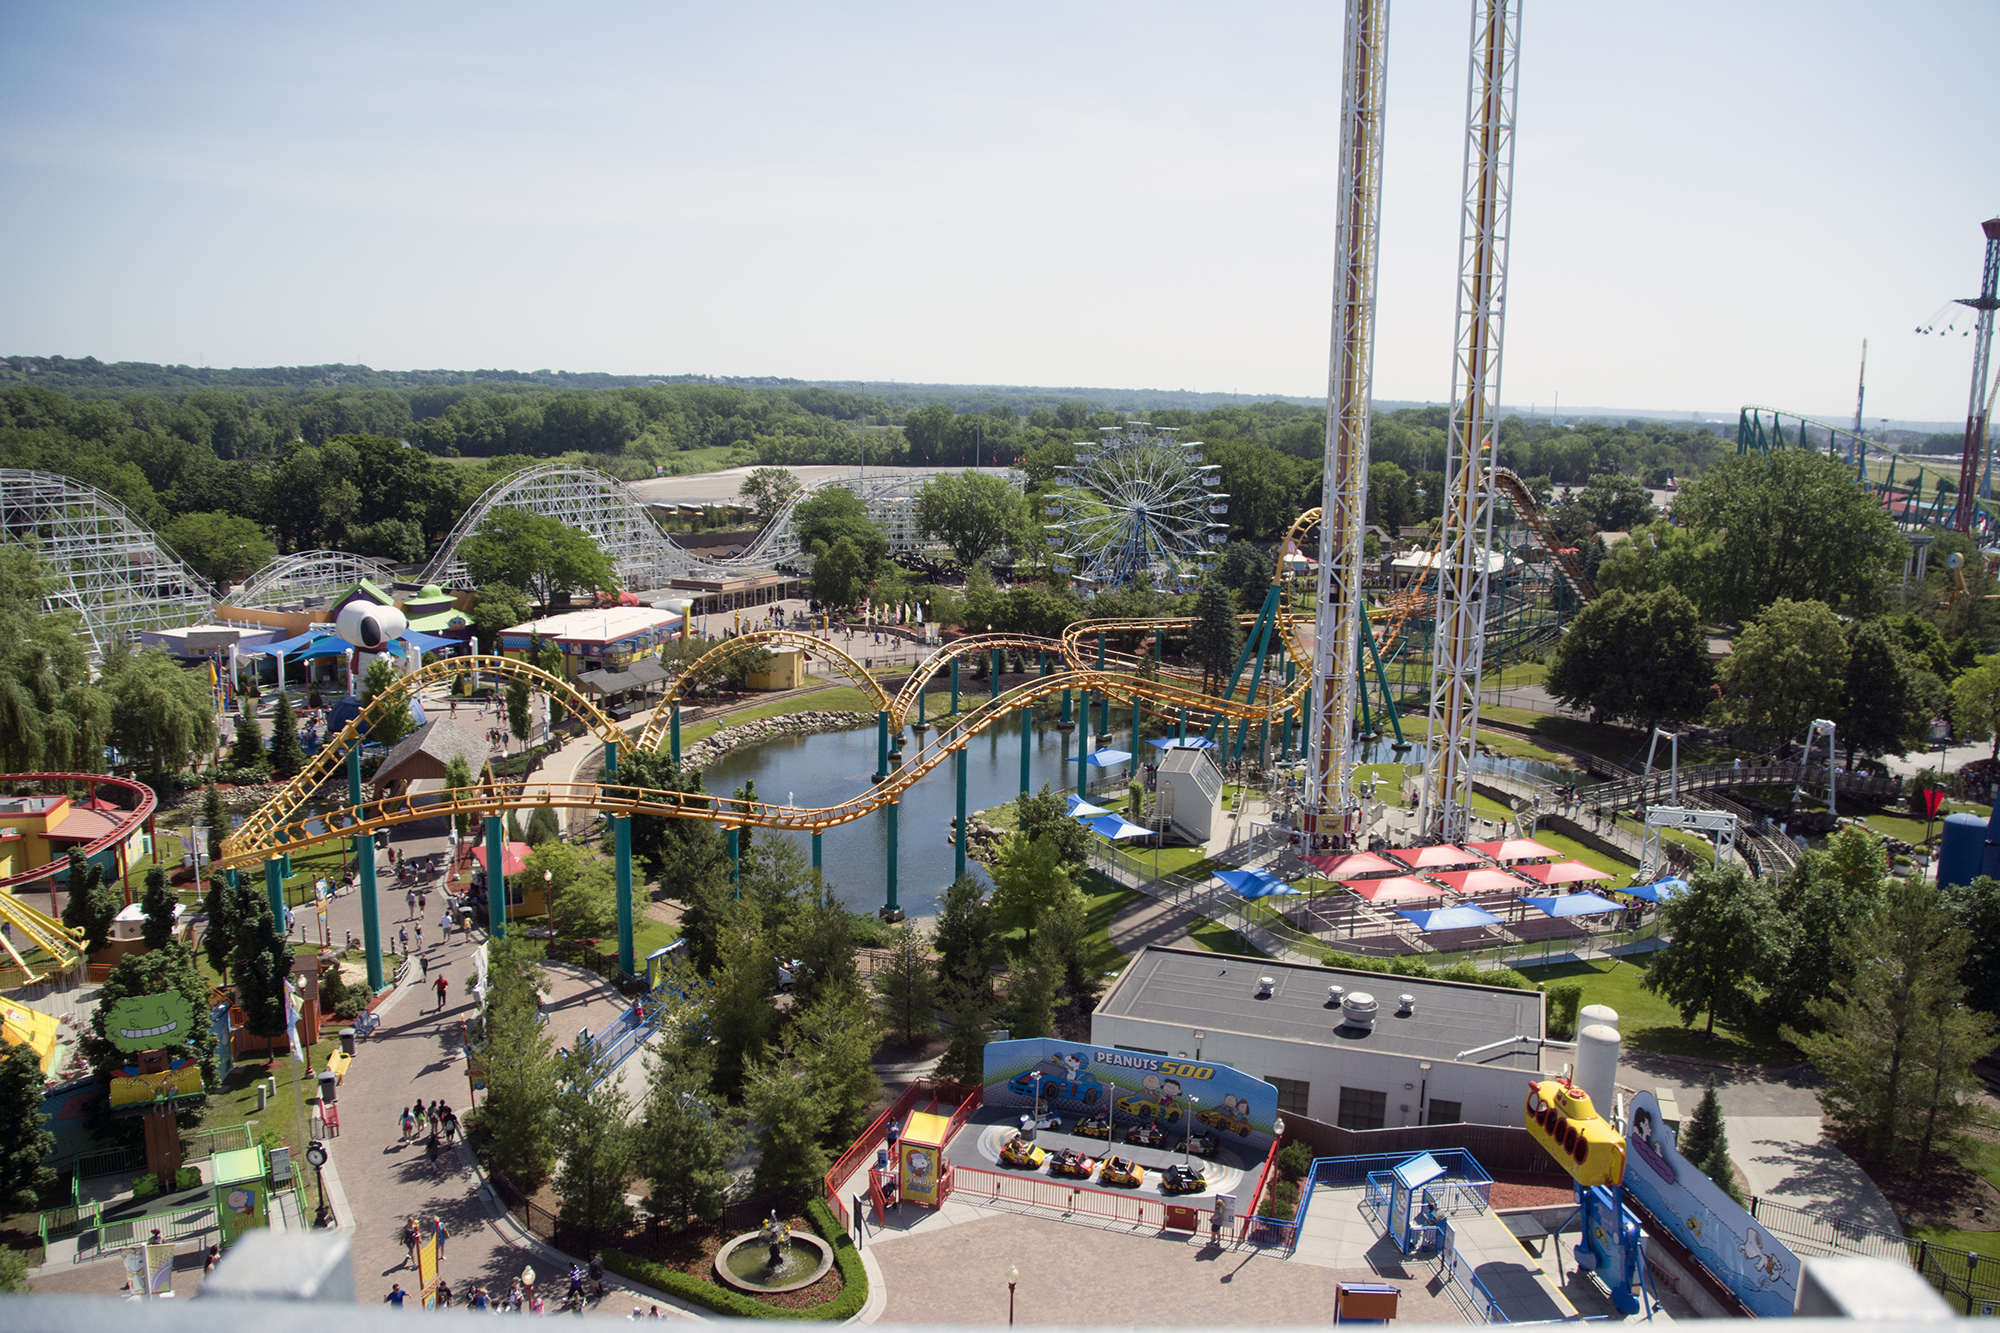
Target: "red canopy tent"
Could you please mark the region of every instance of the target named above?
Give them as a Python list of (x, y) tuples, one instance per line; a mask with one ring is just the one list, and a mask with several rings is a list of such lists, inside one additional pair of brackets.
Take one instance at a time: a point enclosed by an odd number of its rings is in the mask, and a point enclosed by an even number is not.
[(1374, 904), (1407, 901), (1440, 900), (1450, 895), (1446, 889), (1428, 880), (1412, 876), (1390, 878), (1342, 881), (1342, 886)]
[(1544, 845), (1530, 838), (1514, 838), (1499, 841), (1464, 844), (1467, 848), (1494, 860), (1504, 862), (1557, 858), (1564, 854), (1558, 850)]
[(1583, 863), (1572, 861), (1562, 861), (1548, 864), (1523, 865), (1515, 868), (1517, 873), (1548, 885), (1612, 879), (1617, 877)]
[(1336, 855), (1307, 856), (1300, 859), (1328, 878), (1335, 879), (1400, 874), (1405, 870), (1405, 866), (1370, 852), (1355, 852)]
[(1433, 872), (1432, 877), (1462, 894), (1497, 892), (1517, 892), (1528, 886), (1518, 877), (1505, 870), (1487, 867), (1451, 872)]
[(1388, 849), (1387, 854), (1412, 869), (1427, 870), (1459, 868), (1477, 865), (1479, 856), (1455, 845), (1438, 845), (1420, 848)]
[[(510, 876), (522, 873), (525, 868), (525, 860), (532, 850), (531, 846), (524, 842), (504, 842), (502, 858), (503, 874)], [(472, 853), (482, 870), (486, 868), (487, 846), (482, 840), (476, 844)]]

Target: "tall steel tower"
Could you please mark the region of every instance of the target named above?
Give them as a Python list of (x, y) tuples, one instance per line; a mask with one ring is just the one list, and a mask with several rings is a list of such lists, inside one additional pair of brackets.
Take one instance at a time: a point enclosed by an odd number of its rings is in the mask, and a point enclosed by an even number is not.
[(1328, 846), (1352, 834), (1358, 812), (1350, 792), (1351, 750), (1363, 615), (1362, 569), (1380, 208), (1389, 0), (1347, 0), (1335, 276), (1317, 594), (1311, 731), (1308, 742), (1309, 786), (1305, 824), (1315, 846)]
[(1520, 0), (1474, 0), (1463, 194), (1460, 277), (1440, 571), (1429, 707), (1430, 740), (1420, 818), (1425, 834), (1453, 842), (1466, 835), (1471, 807), (1471, 765), (1476, 735), (1494, 493), (1506, 270), (1513, 166)]
[(1987, 412), (1983, 399), (1991, 346), (1995, 308), (2000, 308), (2000, 216), (1982, 223), (1986, 243), (1980, 296), (1957, 301), (1977, 311), (1974, 333), (1974, 365), (1957, 500), (1953, 523), (1954, 530), (1964, 532), (1971, 528), (1975, 495), (1985, 495), (1990, 488), (1990, 462), (1978, 491), (1974, 484), (1981, 482), (1981, 459), (1985, 452)]

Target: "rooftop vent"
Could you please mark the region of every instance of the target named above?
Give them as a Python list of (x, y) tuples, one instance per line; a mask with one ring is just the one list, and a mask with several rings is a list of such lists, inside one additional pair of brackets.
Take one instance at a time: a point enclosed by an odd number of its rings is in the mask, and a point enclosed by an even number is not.
[(1397, 1015), (1403, 1017), (1414, 1016), (1416, 1001), (1414, 996), (1408, 993), (1404, 993), (1398, 996), (1399, 1006)]
[(1268, 976), (1261, 976), (1258, 981), (1257, 999), (1267, 999), (1271, 997), (1275, 986), (1275, 978)]
[(1338, 984), (1328, 985), (1328, 1007), (1340, 1009), (1345, 993), (1345, 988)]
[(1342, 1010), (1343, 1026), (1371, 1032), (1378, 1014), (1378, 1004), (1372, 994), (1356, 991), (1347, 994), (1343, 1001)]

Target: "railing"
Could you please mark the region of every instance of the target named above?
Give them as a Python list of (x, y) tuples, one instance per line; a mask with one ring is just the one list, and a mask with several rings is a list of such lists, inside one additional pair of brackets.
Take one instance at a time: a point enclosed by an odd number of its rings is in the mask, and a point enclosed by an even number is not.
[[(1608, 806), (1667, 803), (1676, 800), (1676, 794), (1731, 787), (1773, 787), (1793, 785), (1824, 789), (1830, 772), (1824, 765), (1791, 763), (1742, 764), (1734, 761), (1681, 767), (1676, 775), (1668, 770), (1611, 782), (1589, 789), (1589, 803)], [(1872, 799), (1894, 799), (1902, 794), (1902, 779), (1834, 770), (1834, 790)]]
[(1194, 1203), (1175, 1205), (1165, 1199), (1139, 1195), (1124, 1195), (1063, 1184), (1043, 1177), (1010, 1174), (958, 1164), (956, 1168), (955, 1196), (968, 1203), (989, 1207), (1007, 1203), (1048, 1210), (1065, 1217), (1084, 1216), (1128, 1223), (1135, 1228), (1165, 1229), (1167, 1206), (1195, 1207)]
[(147, 1155), (143, 1146), (133, 1145), (78, 1156), (72, 1163), (72, 1174), (79, 1180), (136, 1171), (144, 1167)]
[(1440, 1219), (1440, 1240), (1438, 1270), (1440, 1284), (1467, 1320), (1472, 1323), (1503, 1324), (1510, 1322), (1499, 1302), (1481, 1280), (1472, 1265), (1465, 1260), (1454, 1242), (1448, 1220)]
[(1277, 958), (1294, 962), (1320, 962), (1325, 957), (1325, 945), (1273, 914), (1252, 916), (1245, 900), (1228, 887), (1169, 872), (1155, 876), (1141, 858), (1125, 851), (1093, 844), (1090, 864), (1110, 879), (1154, 899), (1207, 918), (1236, 931), (1254, 946)]
[(956, 1103), (951, 1118), (951, 1130), (955, 1132), (977, 1106), (984, 1089), (941, 1081), (915, 1083), (906, 1088), (890, 1106), (879, 1114), (827, 1172), (822, 1182), (825, 1200), (843, 1226), (851, 1225), (853, 1220), (843, 1192), (848, 1181), (886, 1140), (887, 1127), (892, 1123), (901, 1123), (920, 1102), (936, 1103), (942, 1097), (952, 1098)]
[(182, 1135), (182, 1153), (184, 1161), (190, 1162), (208, 1159), (217, 1153), (245, 1149), (254, 1145), (253, 1122), (215, 1129), (188, 1131)]
[(1834, 1221), (1767, 1198), (1755, 1197), (1750, 1200), (1750, 1215), (1796, 1252), (1827, 1257), (1848, 1254), (1868, 1255), (1906, 1263), (1910, 1262), (1909, 1243), (1903, 1235)]
[[(157, 1227), (165, 1240), (173, 1242), (217, 1227), (217, 1216), (213, 1203), (167, 1215), (153, 1215), (104, 1226), (97, 1233), (94, 1249), (104, 1251), (127, 1245), (143, 1234), (141, 1228), (147, 1231)], [(78, 1260), (82, 1259), (86, 1246), (80, 1242)]]
[[(1990, 1315), (2000, 1309), (2000, 1259), (1926, 1241), (1917, 1241), (1915, 1264), (1918, 1271), (1943, 1293), (1949, 1303), (1962, 1300), (1966, 1315)], [(1979, 1276), (1982, 1265), (1990, 1273), (1990, 1277)]]

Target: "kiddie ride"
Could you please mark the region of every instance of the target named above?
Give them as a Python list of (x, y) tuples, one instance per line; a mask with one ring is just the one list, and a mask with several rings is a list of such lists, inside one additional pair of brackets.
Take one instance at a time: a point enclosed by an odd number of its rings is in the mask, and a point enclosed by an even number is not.
[(1208, 1186), (1202, 1168), (1197, 1165), (1172, 1164), (1163, 1169), (1159, 1188), (1163, 1194), (1174, 1195), (1204, 1192)]
[(1034, 1145), (1017, 1132), (1007, 1140), (1000, 1153), (999, 1159), (1002, 1166), (1036, 1170), (1042, 1165), (1047, 1155), (1046, 1150)]
[(1572, 1252), (1580, 1270), (1595, 1273), (1621, 1314), (1652, 1313), (1647, 1284), (1643, 1234), (1640, 1221), (1623, 1203), (1625, 1143), (1622, 1134), (1600, 1115), (1588, 1094), (1566, 1078), (1532, 1082), (1523, 1109), (1526, 1130), (1573, 1176), (1582, 1238)]
[(1166, 1142), (1166, 1135), (1157, 1123), (1148, 1122), (1134, 1126), (1127, 1131), (1125, 1138), (1126, 1143), (1149, 1147), (1160, 1147)]
[(1054, 1153), (1048, 1160), (1048, 1171), (1051, 1176), (1088, 1179), (1095, 1173), (1099, 1165), (1098, 1161), (1074, 1149), (1061, 1149)]
[(1136, 1188), (1144, 1182), (1145, 1169), (1133, 1160), (1113, 1155), (1104, 1161), (1099, 1176), (1100, 1183), (1109, 1186)]
[(1079, 1136), (1102, 1139), (1109, 1141), (1112, 1136), (1112, 1127), (1109, 1118), (1101, 1113), (1084, 1118), (1076, 1127), (1075, 1132)]

